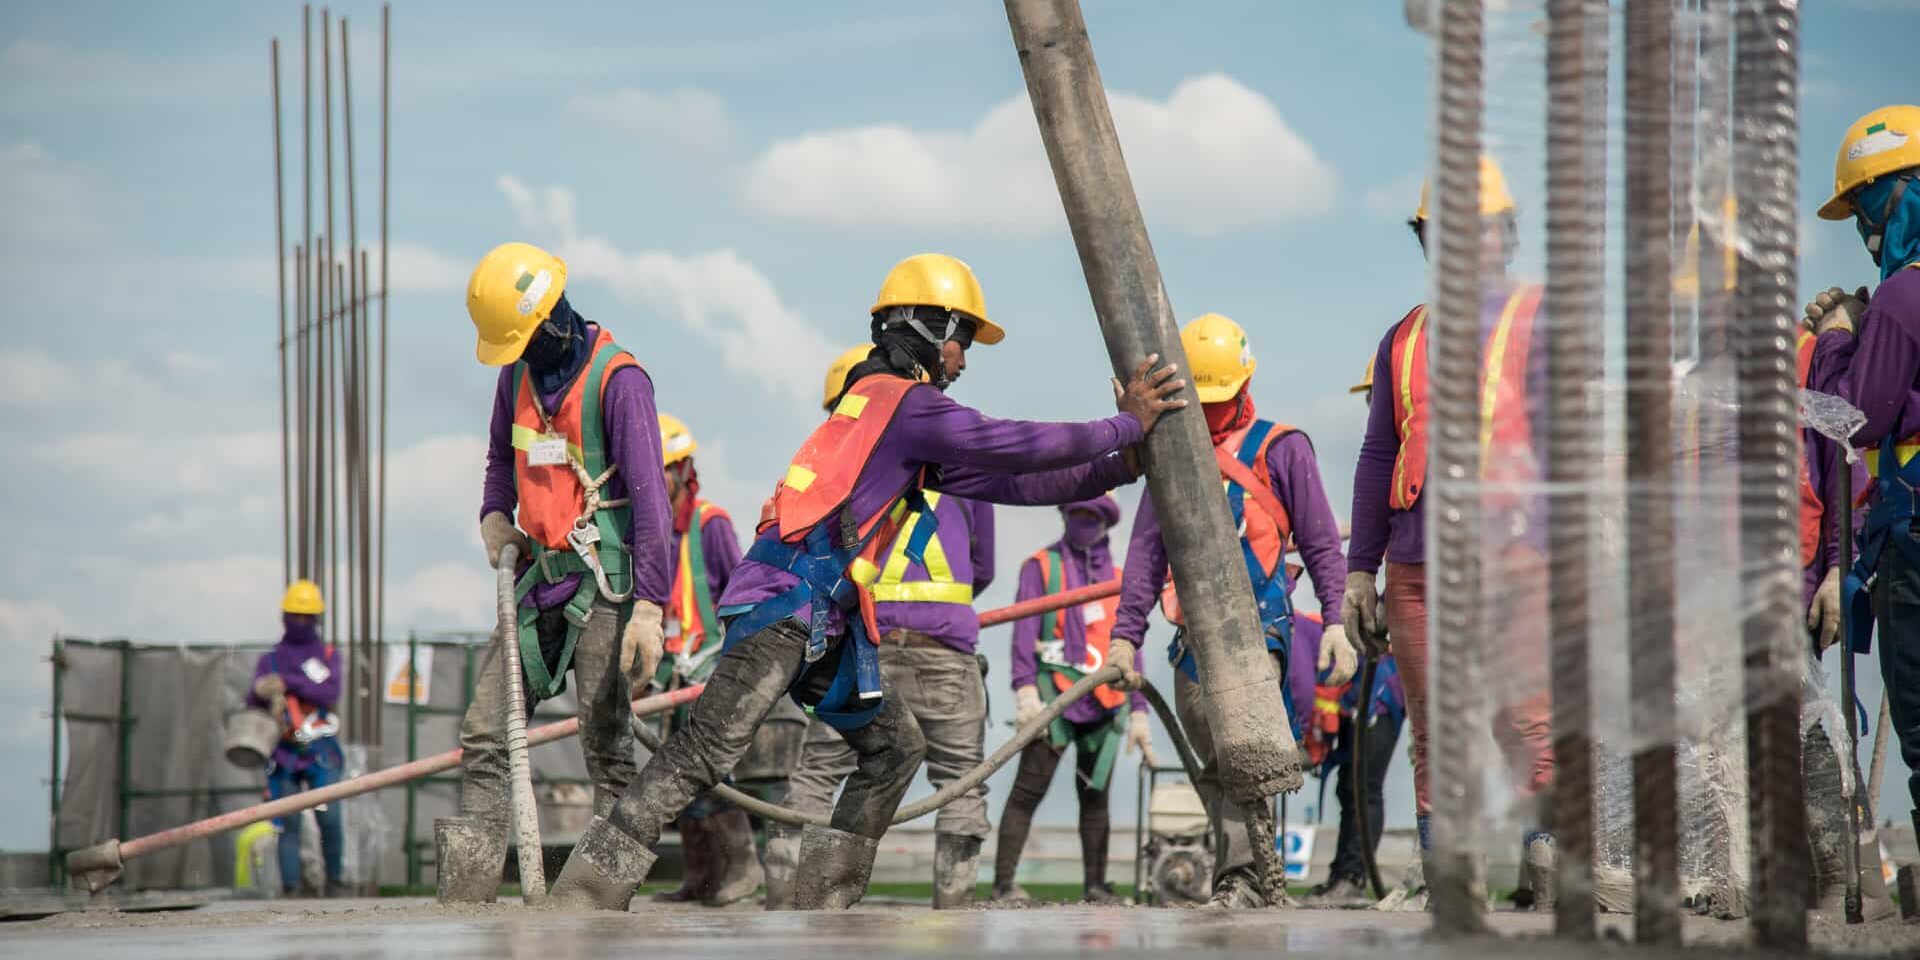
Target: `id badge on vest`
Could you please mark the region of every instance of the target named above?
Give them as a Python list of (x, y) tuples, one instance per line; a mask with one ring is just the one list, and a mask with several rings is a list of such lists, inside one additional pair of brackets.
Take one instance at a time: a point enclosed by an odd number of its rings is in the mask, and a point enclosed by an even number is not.
[(527, 461), (529, 466), (564, 466), (567, 462), (567, 441), (565, 435), (555, 434), (541, 434), (532, 441), (527, 452)]

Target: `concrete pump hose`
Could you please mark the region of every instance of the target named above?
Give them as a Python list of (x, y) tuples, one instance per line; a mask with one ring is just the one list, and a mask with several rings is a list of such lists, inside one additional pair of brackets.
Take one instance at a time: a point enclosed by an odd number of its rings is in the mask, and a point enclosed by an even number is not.
[[(1051, 723), (1071, 705), (1091, 693), (1100, 685), (1119, 679), (1122, 671), (1116, 666), (1110, 666), (1086, 675), (1050, 702), (986, 759), (930, 796), (900, 808), (890, 821), (896, 824), (910, 821), (935, 811), (967, 793), (1015, 757), (1032, 741), (1046, 734)], [(712, 794), (754, 815), (790, 826), (831, 826), (830, 815), (804, 812), (768, 803), (723, 783), (712, 787)], [(1197, 783), (1201, 771), (1197, 760), (1165, 698), (1149, 683), (1141, 688), (1148, 702), (1168, 732), (1190, 780)], [(632, 725), (636, 738), (650, 751), (659, 751), (662, 741), (636, 719)]]
[(518, 862), (524, 899), (529, 904), (545, 900), (546, 888), (537, 806), (532, 787), (526, 727), (526, 709), (516, 593), (516, 573), (519, 550), (518, 544), (509, 543), (502, 547), (498, 556), (496, 576), (499, 626), (496, 635), (504, 659), (505, 723)]

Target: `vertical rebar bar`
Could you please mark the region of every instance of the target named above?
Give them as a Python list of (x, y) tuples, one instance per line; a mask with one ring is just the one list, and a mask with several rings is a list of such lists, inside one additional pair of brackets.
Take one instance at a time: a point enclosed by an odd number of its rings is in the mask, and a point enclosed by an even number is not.
[[(1689, 237), (1693, 238), (1692, 251), (1697, 253), (1697, 217), (1694, 202), (1694, 174), (1697, 163), (1698, 58), (1701, 19), (1697, 0), (1677, 0), (1679, 8), (1674, 30), (1673, 56), (1672, 141), (1673, 145), (1672, 188), (1674, 207), (1670, 245), (1677, 275), (1687, 270), (1679, 261), (1689, 250)], [(1699, 360), (1698, 324), (1690, 303), (1678, 296), (1673, 297), (1675, 356)], [(1698, 269), (1695, 263), (1692, 274), (1698, 278)]]
[(1598, 293), (1605, 276), (1603, 262), (1592, 255), (1594, 238), (1605, 233), (1605, 212), (1588, 190), (1593, 151), (1605, 152), (1606, 111), (1590, 103), (1591, 73), (1606, 70), (1605, 43), (1591, 39), (1593, 0), (1552, 0), (1548, 9), (1547, 204), (1546, 217), (1547, 277), (1544, 302), (1549, 334), (1549, 431), (1547, 443), (1549, 585), (1551, 642), (1549, 647), (1555, 768), (1550, 821), (1557, 849), (1555, 931), (1561, 937), (1589, 941), (1597, 936), (1593, 890), (1594, 834), (1591, 730), (1590, 493), (1602, 458), (1595, 432), (1582, 426), (1594, 420), (1589, 388), (1600, 376), (1602, 322)]
[[(334, 346), (339, 305), (334, 276), (338, 262), (334, 250), (333, 156), (331, 18), (330, 9), (321, 7), (321, 25), (323, 133), (324, 259), (325, 265), (321, 280), (329, 301), (329, 309), (324, 312), (322, 364), (324, 371), (322, 378), (324, 391), (320, 494), (322, 507), (318, 532), (326, 559), (321, 567), (328, 603), (338, 603), (337, 574), (338, 557), (336, 453), (333, 435), (339, 424), (334, 411), (337, 356)], [(330, 643), (338, 645), (340, 617), (336, 613), (325, 620)], [(347, 684), (346, 714), (351, 715), (351, 684)]]
[(1475, 933), (1483, 928), (1486, 907), (1478, 870), (1485, 808), (1477, 746), (1486, 729), (1479, 659), (1482, 599), (1479, 410), (1482, 361), (1480, 167), (1482, 148), (1485, 19), (1482, 0), (1460, 0), (1443, 6), (1438, 39), (1437, 138), (1432, 194), (1435, 220), (1429, 351), (1429, 459), (1426, 499), (1431, 707), (1429, 778), (1432, 792), (1430, 901), (1437, 933)]
[(1627, 0), (1625, 8), (1625, 221), (1627, 252), (1625, 264), (1627, 413), (1629, 670), (1632, 706), (1635, 933), (1637, 942), (1678, 946), (1680, 941), (1675, 671), (1675, 602), (1673, 408), (1672, 216), (1674, 0)]
[(1751, 0), (1736, 5), (1733, 126), (1735, 155), (1733, 179), (1742, 237), (1736, 282), (1734, 347), (1738, 362), (1741, 553), (1743, 564), (1743, 642), (1754, 890), (1751, 898), (1757, 947), (1780, 950), (1805, 950), (1810, 882), (1799, 727), (1800, 683), (1794, 659), (1803, 640), (1797, 555), (1797, 389), (1793, 351), (1797, 278), (1798, 94), (1799, 10), (1798, 0)]
[(64, 641), (57, 631), (52, 638), (50, 662), (51, 670), (51, 726), (49, 848), (49, 885), (56, 888), (61, 886), (60, 872), (64, 863), (60, 825), (62, 802), (62, 758), (64, 723), (64, 698), (65, 676)]
[(280, 93), (279, 48), (276, 37), (270, 43), (274, 169), (274, 188), (278, 324), (278, 357), (281, 452), (282, 534), (282, 583), (291, 582), (292, 548), (289, 482), (290, 477), (288, 399), (286, 256), (284, 233), (284, 211)]
[(308, 303), (308, 247), (304, 241), (294, 245), (296, 288), (296, 318), (294, 326), (295, 378), (295, 427), (294, 431), (296, 506), (296, 568), (299, 578), (309, 577), (310, 560), (307, 530), (308, 425), (307, 412), (308, 373), (307, 332), (311, 313)]
[[(311, 276), (310, 266), (303, 256), (301, 273), (309, 279), (302, 289), (298, 343), (301, 426), (298, 432), (300, 459), (298, 526), (300, 576), (304, 578), (312, 576), (311, 509), (311, 462), (307, 421), (311, 385), (308, 331), (314, 318), (308, 299)], [(311, 251), (306, 245), (313, 234), (312, 211), (311, 112), (311, 5), (302, 5), (302, 160), (303, 214), (301, 246)]]
[(366, 720), (368, 729), (362, 741), (377, 750), (383, 741), (380, 721), (379, 662), (382, 649), (374, 618), (373, 539), (370, 445), (369, 335), (368, 286), (369, 253), (363, 248), (360, 252), (360, 282), (358, 340), (359, 344), (357, 377), (360, 385), (358, 459), (360, 464), (358, 494), (362, 505), (359, 511), (361, 555), (359, 567), (361, 604), (360, 609), (360, 630), (369, 658), (367, 685), (369, 694)]
[(343, 397), (346, 420), (345, 521), (347, 527), (345, 538), (351, 545), (346, 572), (346, 593), (353, 598), (348, 627), (353, 660), (349, 675), (358, 695), (358, 714), (354, 715), (356, 729), (350, 735), (353, 742), (367, 743), (367, 696), (372, 685), (366, 677), (370, 667), (367, 637), (358, 629), (360, 612), (367, 600), (355, 572), (366, 550), (359, 538), (359, 482), (361, 438), (360, 427), (361, 384), (359, 362), (360, 284), (358, 280), (357, 201), (353, 144), (354, 137), (348, 19), (343, 15), (338, 20), (340, 51), (344, 178), (346, 193), (346, 216), (349, 234), (345, 268), (348, 292), (343, 340), (348, 344), (347, 365), (351, 387)]
[(388, 324), (389, 129), (390, 107), (390, 4), (382, 4), (382, 45), (380, 201), (380, 273), (379, 401), (379, 434), (377, 544), (376, 594), (374, 626), (376, 635), (383, 634), (385, 625), (384, 610), (386, 535), (388, 383), (387, 374)]

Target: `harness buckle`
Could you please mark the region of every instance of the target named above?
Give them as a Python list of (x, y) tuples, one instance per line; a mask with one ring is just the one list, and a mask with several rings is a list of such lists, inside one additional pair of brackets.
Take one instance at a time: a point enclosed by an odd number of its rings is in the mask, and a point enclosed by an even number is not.
[(597, 525), (584, 518), (576, 520), (573, 528), (566, 536), (567, 541), (591, 572), (601, 593), (609, 602), (617, 604), (627, 602), (633, 595), (632, 588), (622, 594), (613, 590), (608, 576), (599, 558), (595, 545), (601, 542), (601, 534)]

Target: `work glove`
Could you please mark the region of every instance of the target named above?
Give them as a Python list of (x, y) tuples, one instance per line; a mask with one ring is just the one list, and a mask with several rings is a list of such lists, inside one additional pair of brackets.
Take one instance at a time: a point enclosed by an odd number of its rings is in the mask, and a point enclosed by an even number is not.
[(1819, 294), (1805, 305), (1806, 326), (1818, 335), (1837, 329), (1843, 329), (1850, 334), (1857, 331), (1859, 319), (1865, 310), (1868, 292), (1864, 286), (1851, 295), (1837, 287), (1832, 287)]
[(664, 654), (663, 610), (660, 606), (649, 601), (635, 599), (631, 614), (621, 637), (620, 667), (629, 680), (631, 690), (641, 690), (653, 679)]
[(1120, 667), (1123, 672), (1122, 678), (1110, 684), (1114, 689), (1122, 691), (1131, 691), (1139, 689), (1144, 683), (1144, 679), (1135, 667), (1136, 653), (1134, 645), (1127, 640), (1115, 638), (1110, 641), (1107, 664)]
[(1355, 649), (1348, 639), (1344, 626), (1339, 624), (1325, 626), (1320, 643), (1316, 668), (1320, 672), (1326, 674), (1325, 684), (1332, 686), (1343, 684), (1355, 674), (1358, 658)]
[(1370, 659), (1378, 658), (1388, 652), (1384, 627), (1384, 610), (1373, 573), (1355, 570), (1348, 573), (1342, 600), (1342, 622), (1352, 627), (1356, 637)]
[(284, 696), (286, 688), (284, 680), (277, 674), (270, 673), (257, 678), (253, 684), (252, 690), (255, 696), (270, 703)]
[(508, 544), (518, 545), (522, 558), (530, 554), (530, 542), (524, 533), (519, 530), (504, 512), (494, 511), (482, 516), (480, 523), (480, 531), (487, 555), (489, 566), (497, 568), (501, 550)]
[(1035, 685), (1029, 684), (1015, 688), (1015, 723), (1017, 727), (1024, 727), (1028, 721), (1043, 711), (1044, 707)]
[(1137, 751), (1141, 753), (1143, 763), (1149, 767), (1157, 766), (1157, 760), (1152, 747), (1152, 734), (1148, 714), (1143, 710), (1135, 710), (1130, 716), (1124, 747), (1125, 752), (1130, 753)]
[(1817, 637), (1817, 650), (1822, 653), (1837, 641), (1841, 625), (1841, 596), (1839, 572), (1836, 568), (1829, 570), (1817, 590), (1807, 614), (1807, 626)]

